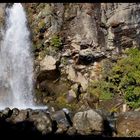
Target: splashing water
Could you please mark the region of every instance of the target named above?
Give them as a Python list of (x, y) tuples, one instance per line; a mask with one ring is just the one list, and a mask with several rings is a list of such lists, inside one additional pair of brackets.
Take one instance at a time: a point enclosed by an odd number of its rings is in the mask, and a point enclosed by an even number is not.
[(11, 7), (6, 9), (6, 28), (3, 36), (3, 40), (1, 44), (0, 53), (0, 108), (11, 107), (11, 108), (15, 107), (20, 108), (27, 108), (31, 107), (31, 108), (35, 107), (33, 101), (33, 94), (32, 96), (33, 90), (33, 58), (31, 55), (31, 43), (29, 37), (30, 33), (27, 27), (27, 23), (25, 11), (20, 3), (16, 3)]

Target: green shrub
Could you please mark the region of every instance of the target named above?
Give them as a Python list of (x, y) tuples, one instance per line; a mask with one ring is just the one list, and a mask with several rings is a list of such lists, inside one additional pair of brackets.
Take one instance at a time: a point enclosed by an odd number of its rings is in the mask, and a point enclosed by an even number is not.
[(50, 41), (50, 45), (56, 49), (61, 49), (62, 45), (62, 41), (60, 37), (56, 35), (52, 37)]
[(115, 93), (116, 94), (121, 93), (124, 97), (125, 101), (128, 105), (128, 106), (132, 108), (136, 108), (140, 107), (140, 50), (137, 48), (131, 48), (124, 52), (124, 57), (119, 59), (112, 67), (112, 68), (105, 76), (105, 72), (104, 75), (100, 81), (92, 83), (89, 87), (88, 89), (90, 93), (99, 95), (100, 99), (106, 100), (107, 99), (111, 99)]
[(42, 28), (43, 28), (47, 25), (46, 24), (44, 20), (44, 19), (40, 21), (38, 27), (39, 28), (38, 31)]
[(118, 60), (116, 65), (112, 68), (111, 77), (109, 77), (109, 82), (113, 83), (114, 85), (118, 87), (118, 91), (119, 91), (123, 94), (127, 104), (131, 107), (134, 108), (140, 107), (140, 53), (139, 49), (135, 48), (131, 49), (130, 49), (125, 52), (125, 57)]
[(115, 88), (111, 86), (114, 86), (110, 83), (105, 81), (105, 80), (102, 80), (98, 81), (92, 82), (88, 88), (88, 93), (90, 93), (92, 95), (99, 97), (99, 99), (103, 100), (107, 100), (112, 99), (113, 96), (112, 91), (113, 88)]

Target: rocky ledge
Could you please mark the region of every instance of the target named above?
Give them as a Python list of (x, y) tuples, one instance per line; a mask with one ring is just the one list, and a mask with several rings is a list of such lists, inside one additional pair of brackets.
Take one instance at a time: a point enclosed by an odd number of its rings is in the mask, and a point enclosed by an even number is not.
[(44, 137), (55, 136), (72, 137), (85, 136), (89, 137), (90, 136), (94, 137), (97, 136), (101, 137), (124, 136), (140, 136), (140, 124), (139, 126), (140, 118), (140, 113), (139, 111), (131, 112), (127, 112), (118, 114), (105, 112), (104, 110), (95, 110), (91, 109), (75, 113), (71, 112), (65, 108), (61, 110), (55, 111), (51, 108), (40, 110), (42, 109), (36, 109), (34, 110), (30, 109), (20, 110), (16, 108), (12, 109), (8, 108), (4, 108), (6, 109), (0, 111), (0, 129), (1, 135), (8, 136), (18, 136), (16, 135), (25, 136), (31, 136), (35, 137), (37, 136)]

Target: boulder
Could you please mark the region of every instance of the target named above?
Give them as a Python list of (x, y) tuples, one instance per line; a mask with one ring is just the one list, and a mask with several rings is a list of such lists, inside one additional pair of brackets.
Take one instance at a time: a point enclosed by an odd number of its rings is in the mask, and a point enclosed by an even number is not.
[(37, 111), (31, 111), (33, 112), (29, 115), (29, 119), (28, 120), (34, 123), (35, 128), (44, 135), (45, 134), (51, 133), (52, 131), (52, 123), (50, 118), (47, 113), (44, 113), (46, 112), (35, 110)]
[(72, 90), (72, 89), (68, 91), (67, 96), (66, 98), (68, 103), (69, 103), (73, 102), (76, 98), (77, 96), (74, 90)]
[(12, 115), (17, 116), (19, 114), (20, 110), (17, 108), (13, 108), (12, 111)]
[(81, 64), (89, 64), (93, 62), (94, 57), (92, 53), (92, 50), (90, 49), (84, 49), (80, 51), (79, 54), (78, 63)]
[(73, 68), (74, 67), (70, 65), (70, 67), (69, 65), (66, 72), (68, 75), (68, 79), (72, 81), (72, 82), (79, 83), (80, 83), (83, 89), (84, 92), (87, 88), (88, 86), (88, 80), (84, 77), (86, 76), (84, 76), (79, 72), (75, 72), (77, 71)]
[(7, 118), (11, 116), (12, 112), (13, 111), (9, 108), (5, 108), (5, 109), (1, 111), (1, 117), (3, 118)]
[(68, 76), (67, 78), (72, 81), (74, 82), (76, 79), (76, 72), (72, 65), (71, 65), (67, 67), (67, 71), (65, 72), (69, 75)]
[(59, 60), (56, 60), (54, 57), (46, 55), (44, 59), (40, 62), (40, 71), (37, 77), (37, 81), (40, 83), (42, 81), (47, 79), (48, 80), (53, 80), (57, 79), (60, 75), (60, 72), (58, 68), (59, 64)]
[(28, 114), (27, 110), (21, 110), (17, 113), (19, 114), (13, 113), (10, 118), (6, 119), (8, 122), (11, 122), (15, 124), (21, 122), (25, 121), (27, 118), (27, 112)]
[(76, 82), (81, 84), (82, 89), (83, 93), (87, 88), (88, 86), (88, 79), (83, 75), (81, 74), (83, 73), (77, 72), (77, 77)]
[(96, 61), (98, 61), (103, 58), (105, 57), (105, 53), (100, 51), (93, 51), (92, 49), (88, 48), (86, 49), (84, 49), (79, 52), (79, 54), (78, 63), (81, 64), (87, 65)]
[(56, 132), (57, 133), (61, 134), (60, 133), (62, 134), (67, 131), (70, 126), (71, 126), (69, 121), (67, 120), (65, 112), (62, 110), (58, 110), (60, 111), (57, 111), (52, 114), (51, 115), (52, 120), (56, 122), (57, 124), (57, 128), (58, 128)]
[(140, 136), (140, 112), (135, 111), (133, 112), (129, 112), (121, 113), (118, 117), (116, 123), (116, 127), (118, 135), (118, 136), (122, 136), (126, 137), (128, 136), (132, 137), (130, 136), (136, 137)]
[(56, 60), (51, 56), (46, 55), (44, 59), (40, 62), (40, 69), (43, 70), (52, 70), (56, 69)]
[(73, 124), (74, 128), (78, 131), (76, 132), (83, 135), (94, 134), (100, 134), (104, 131), (103, 118), (101, 115), (94, 110), (91, 109), (86, 111), (76, 113), (73, 118)]

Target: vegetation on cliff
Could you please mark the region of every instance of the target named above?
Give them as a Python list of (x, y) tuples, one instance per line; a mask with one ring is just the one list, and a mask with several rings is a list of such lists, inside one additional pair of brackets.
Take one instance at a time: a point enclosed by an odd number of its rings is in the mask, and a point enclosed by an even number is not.
[(95, 93), (99, 95), (97, 96), (100, 96), (100, 99), (108, 99), (112, 98), (114, 94), (120, 94), (124, 96), (125, 103), (126, 102), (129, 106), (131, 108), (136, 108), (140, 107), (140, 65), (139, 67), (140, 61), (140, 52), (138, 48), (133, 48), (126, 50), (124, 53), (124, 57), (121, 57), (113, 66), (108, 73), (109, 74), (104, 75), (100, 81), (94, 82), (92, 84), (89, 88), (92, 93), (95, 94)]

